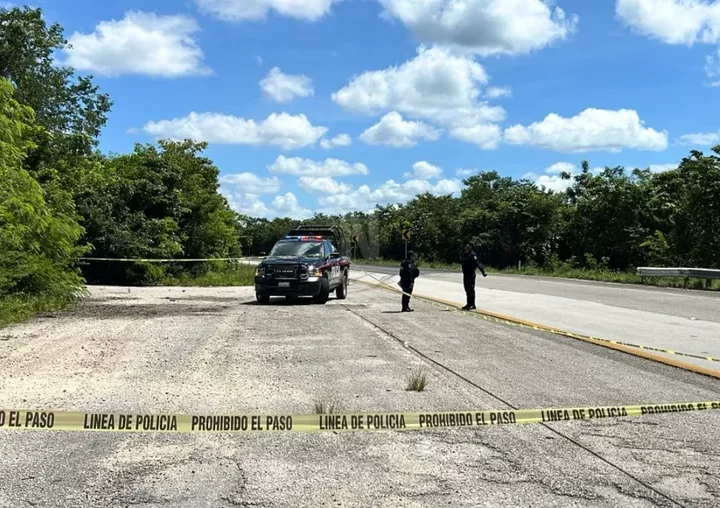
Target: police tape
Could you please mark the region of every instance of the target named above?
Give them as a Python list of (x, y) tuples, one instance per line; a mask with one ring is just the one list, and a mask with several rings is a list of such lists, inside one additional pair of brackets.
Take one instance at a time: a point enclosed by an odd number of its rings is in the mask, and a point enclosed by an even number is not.
[(107, 432), (213, 433), (302, 432), (349, 431), (415, 430), (444, 428), (467, 428), (504, 425), (582, 421), (720, 409), (720, 401), (660, 404), (518, 410), (494, 410), (443, 412), (321, 414), (309, 415), (275, 414), (230, 414), (226, 415), (182, 414), (140, 414), (128, 412), (68, 412), (54, 411), (0, 410), (0, 430), (96, 431)]
[[(536, 330), (549, 332), (554, 334), (585, 341), (593, 341), (650, 351), (703, 360), (713, 362), (720, 362), (720, 358), (655, 347), (624, 342), (585, 335), (558, 329), (550, 326), (527, 322), (519, 319), (506, 316), (500, 316), (488, 311), (477, 309), (472, 311), (472, 315), (477, 316), (489, 321), (513, 325)], [(363, 271), (365, 275), (373, 279), (386, 288), (404, 295), (421, 300), (436, 306), (449, 307), (455, 310), (461, 310), (458, 306), (440, 300), (405, 292), (401, 289), (398, 289), (387, 283), (378, 279), (366, 271)], [(367, 281), (357, 280), (357, 282), (369, 284)]]
[(246, 257), (228, 258), (198, 258), (194, 259), (180, 258), (166, 258), (162, 259), (140, 258), (112, 258), (80, 257), (79, 260), (86, 261), (106, 261), (129, 262), (147, 262), (154, 263), (177, 262), (201, 262), (224, 261), (243, 261), (250, 259)]

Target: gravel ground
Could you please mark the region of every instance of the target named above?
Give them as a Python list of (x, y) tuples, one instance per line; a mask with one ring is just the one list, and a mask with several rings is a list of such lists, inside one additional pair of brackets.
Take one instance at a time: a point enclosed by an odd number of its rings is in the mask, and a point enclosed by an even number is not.
[[(353, 282), (348, 299), (321, 305), (274, 303), (269, 306), (256, 306), (251, 288), (91, 288), (93, 297), (75, 311), (45, 316), (0, 331), (0, 407), (16, 409), (196, 413), (311, 413), (316, 400), (337, 400), (344, 412), (527, 408), (720, 400), (720, 387), (715, 380), (576, 341), (497, 324), (416, 302), (414, 314), (400, 314), (398, 296)], [(318, 433), (247, 435), (179, 435), (0, 431), (0, 506), (402, 506), (717, 506), (720, 495), (720, 458), (716, 446), (720, 411), (556, 424), (396, 432)], [(426, 392), (406, 392), (406, 377), (421, 365), (430, 373)], [(407, 348), (408, 344), (436, 363)]]

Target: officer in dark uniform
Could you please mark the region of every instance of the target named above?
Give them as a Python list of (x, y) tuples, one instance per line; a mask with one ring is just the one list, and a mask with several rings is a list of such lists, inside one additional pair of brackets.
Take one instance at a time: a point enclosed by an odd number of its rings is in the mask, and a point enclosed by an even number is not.
[(479, 269), (483, 276), (486, 277), (487, 275), (483, 266), (470, 244), (465, 245), (464, 253), (461, 259), (462, 265), (463, 278), (464, 288), (466, 293), (467, 303), (463, 308), (463, 310), (471, 310), (476, 309), (475, 302), (475, 291), (476, 269)]
[(402, 312), (411, 312), (414, 310), (409, 307), (410, 297), (413, 291), (414, 285), (414, 280), (418, 277), (420, 272), (415, 263), (415, 253), (412, 251), (408, 251), (407, 258), (403, 260), (399, 271), (400, 279), (399, 284), (404, 294), (402, 296)]

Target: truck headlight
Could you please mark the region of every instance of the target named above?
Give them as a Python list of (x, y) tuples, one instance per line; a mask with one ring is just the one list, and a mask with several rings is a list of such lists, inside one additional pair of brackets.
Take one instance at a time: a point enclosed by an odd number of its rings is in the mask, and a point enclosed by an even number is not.
[(309, 276), (314, 277), (321, 277), (322, 275), (322, 271), (318, 268), (314, 266), (309, 266), (308, 268), (308, 272)]
[(264, 277), (264, 268), (261, 264), (260, 266), (257, 266), (255, 270), (255, 276), (260, 277)]

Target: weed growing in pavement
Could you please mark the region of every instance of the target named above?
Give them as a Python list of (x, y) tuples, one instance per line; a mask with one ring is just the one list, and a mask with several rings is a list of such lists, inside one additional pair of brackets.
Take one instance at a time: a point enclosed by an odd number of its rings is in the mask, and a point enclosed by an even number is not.
[(408, 380), (408, 384), (406, 388), (407, 391), (415, 391), (420, 392), (424, 391), (427, 384), (427, 375), (424, 369), (420, 368), (412, 373)]
[(329, 414), (338, 413), (340, 410), (340, 404), (338, 400), (334, 397), (328, 397), (314, 401), (314, 414)]

